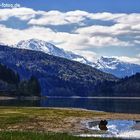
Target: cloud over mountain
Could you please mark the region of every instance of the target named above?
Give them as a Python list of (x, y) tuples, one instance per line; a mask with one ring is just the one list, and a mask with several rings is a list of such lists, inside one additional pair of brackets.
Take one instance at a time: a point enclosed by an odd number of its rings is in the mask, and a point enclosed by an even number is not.
[[(0, 42), (5, 43), (10, 45), (18, 42), (21, 40), (27, 40), (33, 38), (41, 39), (54, 44), (61, 48), (66, 50), (75, 51), (83, 53), (85, 50), (85, 55), (87, 55), (87, 51), (95, 54), (102, 51), (99, 50), (105, 48), (112, 49), (112, 54), (107, 51), (103, 51), (108, 55), (116, 55), (114, 49), (117, 47), (120, 52), (122, 47), (126, 49), (126, 53), (122, 56), (117, 56), (129, 61), (128, 57), (133, 59), (129, 60), (138, 63), (136, 59), (140, 60), (136, 53), (139, 47), (140, 43), (140, 13), (132, 13), (128, 14), (124, 13), (109, 13), (105, 12), (101, 13), (91, 13), (84, 11), (77, 10), (73, 11), (63, 12), (55, 10), (49, 11), (37, 11), (30, 8), (21, 7), (23, 8), (4, 9), (0, 9)], [(131, 56), (127, 56), (127, 49), (131, 50), (129, 49), (132, 48), (132, 51), (136, 51)]]

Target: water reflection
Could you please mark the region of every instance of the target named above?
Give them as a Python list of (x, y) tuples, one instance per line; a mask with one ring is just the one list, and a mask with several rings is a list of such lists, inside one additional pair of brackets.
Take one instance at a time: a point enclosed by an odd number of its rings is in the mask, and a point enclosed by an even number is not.
[(81, 108), (93, 110), (96, 110), (110, 112), (114, 112), (131, 113), (140, 113), (140, 99), (99, 99), (81, 98), (46, 98), (48, 99), (36, 100), (23, 100), (19, 99), (9, 100), (1, 100), (0, 102), (0, 106), (29, 106), (46, 107), (66, 107)]
[(17, 106), (28, 107), (26, 106), (31, 107), (40, 107), (40, 100), (28, 100), (16, 99), (12, 99), (10, 100), (0, 100), (0, 106)]
[(42, 100), (41, 102), (41, 106), (46, 107), (46, 106), (51, 107), (68, 107), (81, 108), (93, 110), (96, 110), (110, 112), (114, 112), (131, 113), (140, 113), (140, 100), (122, 99), (97, 99), (81, 98), (74, 98), (76, 99), (67, 98), (63, 99), (59, 98), (51, 98), (47, 100)]
[(80, 134), (80, 136), (87, 137), (87, 136), (90, 137), (102, 137), (107, 138), (111, 137), (116, 138), (121, 138), (126, 140), (127, 139), (131, 139), (135, 140), (140, 138), (140, 128), (139, 130), (140, 125), (139, 122), (132, 120), (107, 120), (107, 124), (106, 124), (106, 120), (105, 122), (102, 122), (102, 125), (106, 126), (107, 125), (107, 126), (108, 130), (104, 131), (106, 129), (100, 129), (99, 123), (101, 123), (101, 121), (100, 122), (96, 121), (92, 120), (94, 121), (89, 121), (85, 122), (85, 126), (90, 130), (94, 132), (90, 134)]

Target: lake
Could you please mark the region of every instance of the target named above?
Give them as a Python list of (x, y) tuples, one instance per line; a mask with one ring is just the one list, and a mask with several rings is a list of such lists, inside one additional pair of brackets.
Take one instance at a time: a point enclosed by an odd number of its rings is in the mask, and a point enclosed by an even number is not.
[(130, 113), (140, 113), (140, 98), (130, 99), (118, 98), (120, 99), (112, 98), (48, 98), (46, 99), (36, 100), (18, 99), (4, 100), (0, 100), (0, 106), (27, 106), (32, 107), (30, 106), (37, 107), (51, 107), (74, 108), (81, 108), (85, 109), (101, 111), (110, 112)]

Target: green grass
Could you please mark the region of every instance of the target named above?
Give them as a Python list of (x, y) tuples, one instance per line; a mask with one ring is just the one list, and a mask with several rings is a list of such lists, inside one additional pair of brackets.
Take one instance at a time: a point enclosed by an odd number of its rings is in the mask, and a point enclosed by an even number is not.
[(69, 133), (73, 132), (82, 131), (82, 132), (85, 130), (80, 130), (78, 126), (78, 129), (77, 127), (80, 123), (81, 120), (85, 120), (86, 118), (90, 118), (104, 115), (106, 113), (102, 113), (80, 110), (60, 109), (45, 108), (17, 107), (0, 107), (0, 131), (20, 131), (41, 132), (52, 132)]
[[(70, 117), (73, 118), (82, 118), (87, 117), (100, 116), (105, 114), (103, 113), (91, 112), (87, 111), (71, 110), (64, 109), (66, 110), (60, 109), (54, 109), (36, 108), (25, 108), (19, 107), (21, 108), (15, 107), (0, 107), (0, 129), (8, 129), (9, 127), (22, 125), (22, 128), (24, 124), (28, 124), (30, 125), (34, 124), (34, 125), (33, 127), (35, 128), (40, 126), (35, 125), (35, 123), (37, 124), (39, 122), (43, 122), (48, 124), (48, 123), (52, 126), (57, 126), (55, 127), (62, 125), (64, 122), (64, 120)], [(26, 127), (24, 127), (25, 129), (26, 131)]]
[(26, 116), (0, 116), (0, 125), (1, 123), (0, 128), (5, 128), (10, 125), (21, 123), (24, 123), (28, 121), (30, 119)]
[[(98, 119), (110, 117), (114, 117), (115, 115), (109, 113), (101, 112), (97, 112), (81, 110), (69, 109), (58, 109), (46, 108), (16, 107), (0, 107), (0, 140), (101, 140), (106, 138), (85, 138), (72, 136), (72, 134), (89, 133), (93, 133), (88, 130), (81, 127), (81, 121), (84, 121), (88, 119)], [(114, 140), (115, 139), (110, 139), (110, 140)], [(105, 140), (109, 140), (107, 137), (107, 139)]]
[(0, 132), (0, 140), (104, 140), (102, 139), (107, 140), (117, 140), (112, 138), (111, 139), (107, 138), (108, 139), (102, 138), (85, 138), (73, 136), (67, 134), (57, 133), (43, 133), (27, 132), (20, 132), (17, 131), (13, 132)]

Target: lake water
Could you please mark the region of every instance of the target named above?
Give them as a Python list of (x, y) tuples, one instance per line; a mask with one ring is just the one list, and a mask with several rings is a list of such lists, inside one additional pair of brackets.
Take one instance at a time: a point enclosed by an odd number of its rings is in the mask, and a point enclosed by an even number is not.
[[(92, 133), (87, 134), (87, 133), (80, 134), (77, 136), (88, 137), (102, 137), (107, 138), (111, 137), (116, 138), (122, 138), (126, 140), (127, 138), (128, 140), (131, 139), (133, 140), (140, 139), (140, 122), (139, 121), (129, 120), (107, 120), (107, 126), (106, 124), (107, 129), (108, 130), (104, 131), (99, 128), (99, 125), (100, 121), (94, 121), (96, 120), (90, 121), (92, 120), (88, 121), (83, 122), (83, 123), (87, 129), (91, 130)], [(137, 127), (138, 125), (139, 127)]]
[(81, 108), (85, 109), (101, 111), (112, 112), (129, 113), (136, 113), (140, 114), (140, 99), (109, 99), (103, 98), (105, 99), (97, 98), (46, 98), (48, 99), (36, 100), (24, 100), (20, 99), (4, 100), (0, 100), (0, 106), (22, 106), (45, 107), (60, 107), (69, 108), (67, 107), (76, 108)]

